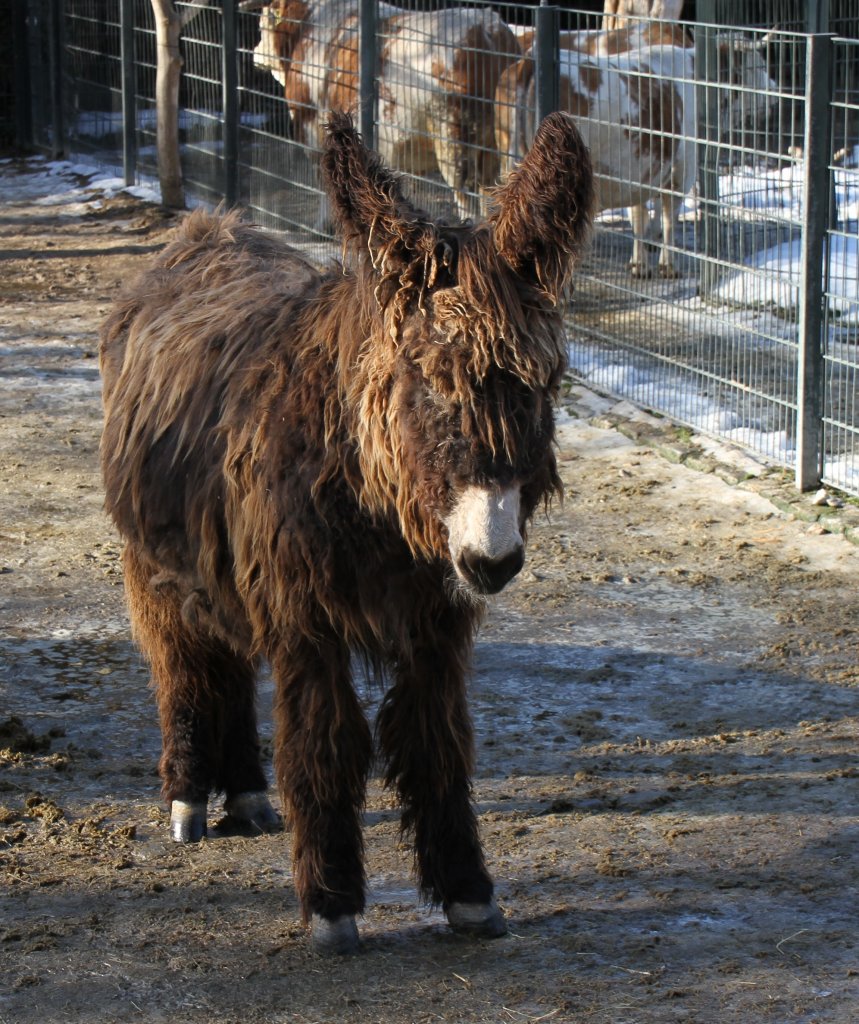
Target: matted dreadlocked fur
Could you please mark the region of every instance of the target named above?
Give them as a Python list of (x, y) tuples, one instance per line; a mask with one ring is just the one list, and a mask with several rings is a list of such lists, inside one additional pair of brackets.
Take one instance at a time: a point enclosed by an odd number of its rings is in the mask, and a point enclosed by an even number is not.
[(392, 682), (376, 722), (388, 783), (402, 799), (404, 828), (414, 834), (418, 879), (424, 892), (447, 909), (460, 902), (488, 904), (492, 894), (469, 801), (472, 743), (464, 681), (481, 601), (456, 598), (446, 522), (467, 488), (519, 488), (522, 530), (537, 506), (560, 489), (553, 452), (552, 404), (566, 363), (560, 307), (588, 231), (593, 192), (589, 160), (571, 118), (548, 117), (523, 165), (494, 194), (495, 210), (485, 225), (435, 223), (405, 200), (398, 178), (365, 149), (347, 116), (332, 115), (323, 162), (329, 194), (342, 226), (345, 264), (320, 273), (289, 247), (242, 223), (238, 215), (192, 214), (149, 271), (121, 298), (102, 332), (105, 424), (101, 450), (108, 509), (125, 540), (126, 589), (135, 637), (151, 663), (163, 731), (162, 795), (175, 806), (202, 806), (203, 821), (176, 825), (178, 838), (196, 838), (205, 825), (205, 799), (213, 789), (227, 793), (227, 808), (265, 790), (253, 708), (256, 659), (268, 658), (276, 683), (275, 771), (294, 836), (295, 879), (304, 914), (330, 920), (360, 912), (364, 904), (360, 811), (372, 749), (369, 727), (351, 685), (350, 651), (387, 670)]

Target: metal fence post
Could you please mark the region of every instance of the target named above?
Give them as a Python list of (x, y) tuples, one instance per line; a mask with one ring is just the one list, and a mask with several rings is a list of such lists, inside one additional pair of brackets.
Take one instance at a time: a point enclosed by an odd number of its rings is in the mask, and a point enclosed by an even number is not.
[(823, 34), (810, 34), (807, 40), (805, 95), (804, 160), (803, 173), (797, 383), (796, 485), (799, 490), (808, 490), (818, 485), (822, 474), (824, 316), (824, 303), (828, 265), (825, 247), (830, 198), (829, 169), (831, 150), (832, 51), (831, 36)]
[(359, 129), (365, 144), (372, 149), (375, 145), (375, 133), (377, 98), (377, 0), (360, 0), (359, 9), (360, 24), (359, 30)]
[(122, 106), (122, 149), (124, 181), (127, 186), (136, 183), (136, 157), (137, 153), (136, 136), (136, 84), (134, 54), (134, 25), (133, 0), (121, 0), (120, 9), (120, 39)]
[(236, 0), (223, 0), (222, 11), (222, 84), (223, 106), (223, 165), (224, 181), (223, 185), (224, 197), (227, 206), (234, 206), (238, 200), (238, 77), (237, 50), (237, 13)]
[(703, 257), (700, 261), (699, 278), (699, 296), (705, 299), (718, 284), (719, 226), (719, 131), (718, 54), (716, 40), (716, 21), (717, 13), (715, 0), (698, 0), (696, 11), (700, 23), (695, 34), (695, 52), (694, 57), (698, 142), (697, 151), (697, 175), (698, 197), (701, 213), (700, 227), (701, 231), (699, 250)]
[(810, 33), (829, 33), (830, 0), (808, 0), (807, 17), (807, 31)]
[(559, 105), (559, 38), (560, 12), (558, 7), (550, 5), (545, 0), (541, 0), (540, 6), (535, 9), (535, 44), (534, 49), (536, 85), (536, 122), (538, 126), (547, 115), (557, 110)]
[(17, 144), (22, 147), (30, 147), (33, 143), (33, 122), (31, 80), (30, 47), (28, 25), (27, 0), (14, 0), (12, 30), (13, 46), (16, 137)]
[(60, 0), (49, 0), (48, 20), (49, 72), (52, 131), (51, 150), (55, 159), (63, 155), (66, 143), (65, 131), (63, 84), (62, 5)]

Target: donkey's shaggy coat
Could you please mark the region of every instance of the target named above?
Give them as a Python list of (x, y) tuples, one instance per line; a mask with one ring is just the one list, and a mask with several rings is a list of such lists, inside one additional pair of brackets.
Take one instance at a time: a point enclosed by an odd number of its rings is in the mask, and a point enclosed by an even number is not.
[(402, 827), (414, 837), (416, 870), (423, 893), (443, 907), (452, 926), (490, 935), (504, 932), (470, 802), (472, 743), (464, 680), (483, 595), (499, 590), (522, 567), (524, 526), (538, 505), (560, 489), (553, 452), (552, 402), (566, 363), (559, 303), (588, 230), (593, 191), (589, 158), (571, 118), (560, 113), (547, 118), (528, 157), (495, 194), (496, 211), (482, 227), (434, 223), (407, 202), (394, 175), (364, 148), (346, 115), (331, 118), (323, 161), (330, 198), (342, 224), (349, 268), (320, 273), (290, 248), (229, 216), (192, 215), (149, 272), (122, 298), (104, 328), (101, 346), (105, 412), (102, 458), (108, 509), (125, 540), (125, 582), (135, 636), (151, 664), (163, 731), (162, 780), (176, 840), (196, 840), (205, 833), (207, 795), (223, 790), (228, 815), (264, 829), (278, 821), (265, 795), (254, 712), (254, 679), (259, 657), (269, 660), (276, 685), (275, 771), (293, 836), (294, 882), (318, 948), (348, 950), (358, 942), (355, 918), (364, 908), (361, 813), (373, 746), (370, 728), (353, 689), (349, 655), (355, 651), (390, 678), (376, 726), (386, 781), (402, 799)]

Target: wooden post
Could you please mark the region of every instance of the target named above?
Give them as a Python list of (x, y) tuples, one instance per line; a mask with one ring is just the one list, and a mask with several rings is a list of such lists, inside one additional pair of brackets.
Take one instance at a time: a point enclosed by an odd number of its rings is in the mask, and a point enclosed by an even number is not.
[(182, 23), (181, 19), (170, 0), (151, 0), (155, 19), (156, 39), (156, 137), (158, 172), (163, 206), (174, 209), (183, 209), (185, 204), (179, 149), (178, 119), (179, 101), (179, 91), (182, 63), (179, 45)]

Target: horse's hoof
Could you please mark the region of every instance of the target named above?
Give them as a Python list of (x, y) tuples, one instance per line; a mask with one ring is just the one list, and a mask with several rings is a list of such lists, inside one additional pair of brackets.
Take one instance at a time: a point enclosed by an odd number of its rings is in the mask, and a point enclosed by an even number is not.
[(629, 272), (632, 279), (643, 280), (649, 279), (654, 275), (649, 265), (638, 263), (629, 263)]
[(179, 800), (173, 800), (171, 806), (170, 830), (172, 839), (176, 842), (183, 843), (199, 842), (207, 835), (207, 803), (191, 803)]
[(469, 903), (457, 902), (450, 904), (446, 911), (447, 920), (451, 928), (456, 932), (471, 935), (476, 937), (495, 938), (505, 935), (507, 931), (507, 925), (504, 915), (498, 907), (494, 899), (487, 903)]
[(233, 795), (225, 801), (224, 810), (230, 819), (264, 833), (279, 830), (282, 826), (281, 818), (270, 804), (267, 795), (264, 791), (252, 791)]
[(328, 919), (314, 913), (311, 919), (311, 944), (315, 952), (325, 955), (342, 955), (354, 953), (358, 950), (360, 945), (358, 931), (355, 917), (351, 915), (343, 915), (334, 919)]

